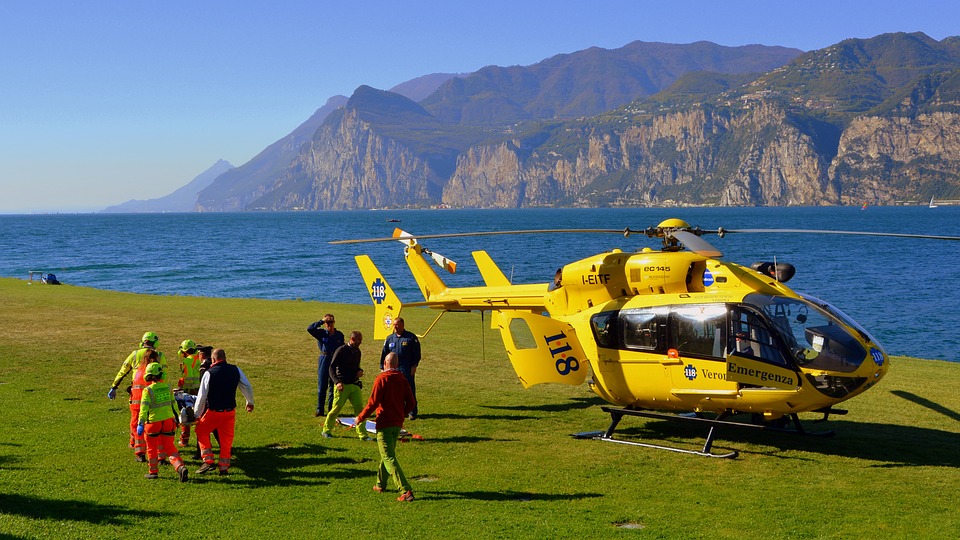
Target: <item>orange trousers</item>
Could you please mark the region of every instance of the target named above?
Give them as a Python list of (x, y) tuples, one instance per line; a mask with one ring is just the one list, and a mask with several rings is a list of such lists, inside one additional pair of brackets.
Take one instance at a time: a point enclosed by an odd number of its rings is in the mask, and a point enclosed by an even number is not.
[(149, 473), (156, 474), (159, 472), (159, 464), (161, 453), (169, 456), (170, 462), (176, 470), (185, 464), (182, 460), (174, 443), (174, 435), (176, 431), (176, 424), (172, 418), (160, 422), (146, 423), (145, 426), (146, 446), (149, 468)]
[(195, 430), (203, 461), (209, 464), (214, 464), (213, 452), (210, 437), (212, 431), (217, 430), (219, 435), (219, 459), (218, 466), (220, 471), (227, 471), (230, 465), (231, 453), (235, 432), (235, 410), (221, 412), (207, 410), (197, 423)]
[(130, 447), (134, 449), (136, 455), (143, 455), (146, 451), (146, 443), (144, 438), (138, 436), (136, 432), (139, 421), (139, 417), (140, 407), (139, 403), (135, 404), (130, 403), (131, 418), (130, 423)]

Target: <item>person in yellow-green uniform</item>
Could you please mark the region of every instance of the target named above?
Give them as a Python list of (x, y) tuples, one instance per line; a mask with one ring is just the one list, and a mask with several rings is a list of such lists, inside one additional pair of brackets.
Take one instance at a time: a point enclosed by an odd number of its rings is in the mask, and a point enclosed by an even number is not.
[[(127, 374), (133, 372), (129, 403), (131, 416), (130, 421), (130, 447), (134, 449), (136, 460), (142, 462), (146, 461), (146, 448), (144, 439), (137, 435), (137, 426), (140, 409), (140, 403), (142, 391), (147, 385), (144, 379), (144, 370), (148, 362), (143, 361), (145, 356), (149, 351), (156, 351), (156, 345), (159, 339), (156, 333), (149, 331), (143, 334), (140, 347), (129, 354), (121, 366), (108, 392), (107, 397), (112, 400), (116, 397), (117, 389)], [(166, 369), (166, 360), (163, 354), (157, 351), (158, 361), (162, 367)]]
[[(180, 360), (180, 367), (182, 376), (179, 381), (179, 389), (185, 394), (191, 396), (196, 396), (200, 386), (200, 369), (202, 361), (196, 343), (192, 340), (188, 339), (181, 342), (178, 352)], [(188, 446), (190, 437), (190, 424), (181, 424), (178, 445), (182, 447)], [(178, 403), (181, 407), (188, 404), (191, 406), (194, 404), (192, 399), (188, 400), (186, 399), (182, 402)]]
[[(150, 361), (145, 369), (145, 379), (150, 385), (143, 390), (137, 428), (138, 435), (145, 436), (146, 441), (149, 471), (144, 477), (148, 479), (158, 479), (160, 456), (161, 449), (169, 456), (169, 460), (176, 470), (181, 482), (188, 481), (188, 471), (174, 444), (174, 436), (179, 414), (179, 409), (169, 384), (161, 381), (163, 374), (163, 368), (158, 362)], [(157, 359), (157, 351), (150, 351), (145, 357), (148, 361)]]

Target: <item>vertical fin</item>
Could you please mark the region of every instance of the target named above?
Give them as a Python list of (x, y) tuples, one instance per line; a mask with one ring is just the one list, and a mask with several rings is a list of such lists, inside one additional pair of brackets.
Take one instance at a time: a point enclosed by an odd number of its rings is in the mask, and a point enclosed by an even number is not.
[(489, 286), (507, 286), (511, 284), (508, 279), (499, 268), (486, 251), (474, 251), (472, 254), (486, 285)]
[(362, 275), (364, 282), (375, 308), (374, 323), (374, 332), (373, 339), (378, 340), (385, 339), (393, 330), (393, 322), (400, 314), (403, 305), (368, 255), (358, 255), (355, 259)]

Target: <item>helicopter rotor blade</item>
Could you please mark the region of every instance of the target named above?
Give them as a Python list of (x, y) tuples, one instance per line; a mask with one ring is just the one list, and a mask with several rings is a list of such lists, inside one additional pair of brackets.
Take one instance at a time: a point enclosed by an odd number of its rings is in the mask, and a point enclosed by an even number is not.
[(428, 253), (436, 264), (437, 264), (448, 272), (454, 274), (456, 270), (457, 263), (454, 261), (434, 252), (425, 249), (423, 253)]
[(960, 237), (949, 236), (927, 235), (899, 233), (886, 233), (876, 232), (854, 231), (818, 230), (796, 229), (739, 229), (731, 230), (722, 228), (715, 232), (721, 236), (728, 233), (781, 233), (820, 234), (851, 235), (886, 237), (893, 237), (944, 240), (960, 241)]
[[(415, 244), (417, 239), (455, 238), (506, 235), (572, 233), (616, 233), (629, 237), (632, 233), (653, 237), (667, 234), (671, 235), (690, 249), (706, 256), (720, 256), (711, 254), (719, 250), (704, 241), (697, 242), (702, 234), (717, 234), (720, 238), (729, 233), (786, 233), (850, 235), (911, 238), (960, 241), (960, 237), (916, 234), (826, 230), (794, 229), (728, 229), (720, 228), (716, 230), (688, 229), (666, 230), (655, 227), (644, 229), (550, 229), (491, 231), (415, 235), (396, 229), (395, 236), (387, 237), (331, 241), (327, 243), (336, 245), (393, 241), (398, 240), (409, 246)], [(677, 237), (677, 233), (682, 233), (686, 240)]]
[[(432, 234), (422, 235), (413, 235), (405, 232), (400, 240), (401, 236), (347, 240), (330, 241), (329, 244), (342, 244), (365, 243), (382, 242), (398, 240), (406, 243), (407, 240), (445, 238), (505, 235), (528, 234), (578, 233), (608, 233), (625, 234), (625, 229), (542, 229), (538, 230), (485, 231), (477, 232)], [(629, 231), (632, 232), (641, 232), (639, 231)]]
[[(422, 252), (429, 255), (436, 264), (451, 274), (455, 274), (457, 264), (456, 262), (440, 254), (422, 247)], [(395, 228), (392, 239), (397, 240), (407, 246), (412, 247), (418, 244), (415, 236), (398, 228)]]
[(695, 234), (684, 230), (667, 231), (664, 235), (674, 238), (682, 244), (689, 250), (699, 255), (712, 258), (717, 258), (722, 256), (722, 252), (712, 245)]

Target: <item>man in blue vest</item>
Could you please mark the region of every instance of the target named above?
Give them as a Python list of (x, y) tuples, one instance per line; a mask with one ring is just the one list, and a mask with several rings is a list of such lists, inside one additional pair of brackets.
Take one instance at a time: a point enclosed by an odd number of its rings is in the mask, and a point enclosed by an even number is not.
[[(196, 403), (196, 414), (199, 420), (196, 426), (196, 434), (204, 463), (196, 472), (202, 474), (219, 467), (219, 475), (227, 475), (230, 464), (235, 424), (236, 393), (239, 388), (246, 401), (246, 412), (252, 412), (254, 408), (253, 390), (250, 382), (239, 367), (227, 363), (224, 349), (213, 349), (212, 354), (212, 364), (202, 377)], [(218, 430), (220, 444), (218, 465), (214, 462), (210, 435), (213, 430)]]

